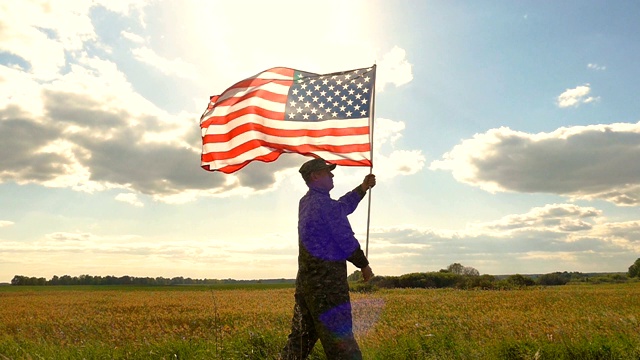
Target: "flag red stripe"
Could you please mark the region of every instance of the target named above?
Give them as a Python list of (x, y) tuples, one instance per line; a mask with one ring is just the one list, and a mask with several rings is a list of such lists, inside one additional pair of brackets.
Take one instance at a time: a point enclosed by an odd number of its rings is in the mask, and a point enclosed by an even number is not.
[(369, 168), (372, 164), (370, 160), (366, 159), (358, 161), (357, 160), (345, 159), (339, 159), (337, 160), (331, 160), (330, 162), (337, 165), (342, 166), (369, 166)]
[(243, 133), (250, 131), (255, 131), (269, 135), (281, 137), (299, 137), (304, 136), (313, 137), (336, 136), (365, 135), (369, 133), (369, 127), (338, 128), (330, 128), (317, 130), (303, 129), (288, 130), (268, 127), (261, 124), (253, 123), (245, 123), (224, 134), (208, 134), (203, 137), (203, 144), (209, 143), (226, 142)]
[(217, 160), (224, 160), (234, 158), (250, 150), (262, 147), (281, 149), (285, 152), (306, 153), (311, 153), (317, 151), (326, 151), (339, 154), (340, 153), (366, 152), (370, 151), (370, 144), (330, 145), (325, 144), (317, 145), (307, 144), (294, 146), (286, 144), (282, 144), (264, 141), (264, 140), (255, 139), (244, 143), (228, 151), (203, 153), (201, 156), (202, 162), (209, 162)]
[[(261, 156), (256, 157), (250, 160), (245, 161), (239, 164), (230, 165), (223, 167), (219, 169), (211, 169), (209, 165), (203, 165), (202, 168), (208, 171), (212, 171), (216, 170), (222, 172), (226, 174), (230, 174), (241, 169), (253, 161), (257, 160), (264, 162), (271, 162), (277, 160), (282, 153), (282, 152), (275, 151), (268, 154)], [(372, 164), (370, 160), (362, 160), (360, 161), (345, 159), (341, 160), (337, 160), (330, 162), (340, 166), (371, 166)], [(302, 155), (311, 156), (314, 154), (303, 154)]]
[[(213, 169), (219, 171), (228, 174), (230, 174), (241, 169), (250, 163), (256, 160), (264, 162), (271, 162), (277, 160), (281, 154), (280, 152), (273, 152), (263, 156), (259, 156), (253, 159), (245, 161), (240, 164), (226, 166), (219, 169)], [(367, 166), (371, 168), (372, 164), (370, 160), (364, 160), (360, 161), (350, 160), (345, 159), (341, 160), (331, 161), (335, 164), (341, 166)], [(208, 164), (202, 167), (209, 171), (213, 171)], [(309, 156), (312, 154), (304, 154), (303, 155)]]
[(279, 112), (267, 110), (257, 106), (248, 106), (227, 114), (223, 116), (213, 116), (206, 120), (201, 124), (201, 128), (205, 128), (211, 125), (220, 125), (225, 124), (237, 118), (245, 115), (252, 114), (260, 116), (264, 118), (275, 120), (284, 120), (284, 112)]
[(226, 166), (218, 170), (224, 173), (229, 174), (239, 170), (247, 165), (253, 161), (257, 160), (264, 162), (272, 162), (278, 159), (282, 152), (275, 151), (268, 154), (256, 157), (252, 159), (243, 162), (239, 164), (231, 165)]

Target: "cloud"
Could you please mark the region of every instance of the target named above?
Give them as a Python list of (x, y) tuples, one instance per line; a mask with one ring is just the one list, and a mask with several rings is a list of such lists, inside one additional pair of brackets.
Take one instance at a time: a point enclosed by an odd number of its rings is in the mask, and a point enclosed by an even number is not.
[(387, 84), (392, 84), (397, 87), (401, 86), (410, 82), (413, 81), (412, 66), (406, 58), (406, 51), (398, 46), (394, 46), (390, 51), (382, 56), (378, 63), (377, 71), (378, 75), (376, 81), (376, 91), (383, 91)]
[(568, 89), (557, 97), (557, 105), (561, 108), (572, 107), (576, 107), (581, 104), (594, 102), (599, 100), (599, 97), (588, 96), (591, 91), (590, 84), (586, 84), (572, 89)]
[(14, 225), (14, 222), (10, 221), (2, 220), (0, 220), (0, 228), (5, 227), (11, 226)]
[(430, 169), (451, 171), (456, 180), (493, 192), (508, 191), (527, 193), (548, 193), (561, 195), (576, 199), (602, 199), (621, 206), (640, 206), (640, 164), (637, 160), (640, 155), (640, 124), (616, 123), (605, 125), (596, 125), (561, 128), (549, 133), (531, 134), (515, 131), (505, 127), (490, 130), (482, 134), (475, 134), (473, 138), (464, 140), (440, 159), (430, 164)]
[(48, 129), (42, 125), (31, 121), (16, 118), (0, 121), (0, 141), (6, 149), (10, 149), (0, 159), (0, 180), (13, 180), (19, 183), (30, 181), (44, 182), (65, 174), (65, 166), (71, 165), (64, 156), (53, 153), (42, 152), (35, 144), (49, 143), (55, 140), (61, 133), (55, 129)]
[(374, 166), (379, 179), (391, 178), (400, 175), (408, 175), (415, 174), (423, 168), (426, 160), (424, 155), (421, 150), (411, 150), (397, 149), (396, 142), (400, 139), (405, 128), (405, 123), (401, 121), (396, 121), (384, 118), (375, 118), (374, 137)]
[(606, 70), (606, 66), (602, 66), (594, 63), (589, 63), (587, 66), (587, 68), (598, 71), (602, 71)]
[[(11, 14), (11, 16), (3, 16), (0, 20), (0, 50), (14, 55), (28, 63), (30, 72), (39, 78), (48, 79), (53, 77), (65, 63), (65, 56), (63, 38), (67, 45), (77, 49), (77, 41), (73, 41), (73, 35), (78, 35), (77, 40), (94, 36), (92, 27), (87, 28), (77, 7), (68, 12), (53, 4), (45, 3), (40, 4), (26, 1), (19, 2), (4, 2), (0, 7), (2, 14)], [(72, 28), (63, 26), (68, 25), (78, 25), (77, 30), (72, 34), (66, 32)], [(67, 21), (53, 21), (57, 15)], [(78, 3), (81, 8), (83, 5)]]
[(0, 18), (0, 50), (18, 56), (29, 64), (29, 72), (39, 79), (46, 80), (52, 80), (66, 64), (65, 57), (74, 52), (83, 50), (86, 44), (96, 42), (97, 36), (89, 14), (95, 6), (100, 6), (127, 16), (132, 10), (140, 10), (145, 6), (145, 2), (140, 0), (107, 1), (103, 0), (90, 2), (82, 1), (40, 1), (26, 0), (24, 1), (8, 1), (0, 3), (0, 13), (9, 15)]
[(482, 273), (498, 274), (496, 269), (508, 269), (512, 273), (541, 273), (557, 271), (626, 271), (627, 264), (619, 262), (623, 257), (631, 264), (640, 249), (640, 221), (604, 223), (601, 211), (591, 207), (581, 207), (571, 204), (550, 204), (535, 208), (524, 214), (512, 214), (492, 222), (469, 224), (465, 229), (457, 230), (434, 229), (408, 225), (400, 227), (374, 228), (371, 232), (370, 251), (375, 254), (377, 273), (394, 272), (402, 274), (411, 271), (435, 271), (455, 262), (475, 267)]
[(121, 31), (121, 35), (126, 39), (137, 44), (143, 44), (145, 41), (143, 37), (139, 35), (126, 31)]
[(125, 275), (122, 269), (128, 269), (126, 275), (141, 276), (188, 276), (204, 278), (212, 276), (211, 267), (215, 263), (217, 278), (247, 278), (260, 271), (255, 270), (268, 268), (276, 273), (291, 274), (295, 261), (282, 261), (294, 259), (297, 250), (293, 244), (289, 246), (275, 245), (271, 247), (263, 245), (269, 241), (257, 241), (250, 246), (251, 252), (247, 251), (247, 243), (240, 243), (236, 241), (198, 240), (161, 241), (134, 235), (102, 235), (86, 232), (56, 232), (47, 234), (37, 240), (29, 242), (20, 242), (0, 241), (0, 278), (11, 278), (16, 268), (28, 268), (32, 273), (28, 276), (43, 276), (48, 277), (61, 272), (73, 275), (85, 274), (102, 275)]
[(591, 207), (587, 208), (569, 204), (550, 204), (543, 207), (533, 208), (530, 212), (523, 214), (508, 215), (497, 221), (485, 223), (471, 227), (477, 229), (489, 231), (509, 232), (536, 229), (544, 229), (545, 231), (562, 232), (570, 232), (591, 229), (594, 225), (588, 221), (601, 215), (601, 211)]
[(98, 5), (103, 7), (108, 10), (122, 15), (127, 16), (131, 15), (135, 13), (141, 12), (144, 7), (150, 3), (146, 0), (122, 0), (118, 1), (104, 0), (95, 0), (94, 2)]
[[(640, 221), (607, 222), (602, 211), (595, 208), (562, 203), (535, 207), (524, 213), (507, 215), (493, 221), (469, 224), (461, 229), (440, 229), (411, 225), (371, 228), (369, 250), (374, 262), (374, 270), (381, 275), (397, 275), (419, 271), (436, 271), (456, 262), (478, 269), (481, 273), (500, 274), (506, 270), (510, 273), (544, 273), (556, 271), (624, 271), (635, 260), (640, 249)], [(0, 276), (9, 278), (16, 267), (27, 267), (37, 275), (50, 277), (62, 268), (65, 273), (80, 274), (88, 273), (97, 275), (120, 274), (123, 268), (134, 268), (137, 276), (173, 276), (182, 275), (211, 277), (211, 264), (216, 264), (215, 276), (241, 278), (255, 276), (256, 269), (268, 267), (276, 273), (288, 274), (295, 273), (296, 245), (287, 240), (293, 234), (266, 234), (262, 237), (241, 242), (203, 239), (182, 239), (171, 241), (148, 238), (132, 234), (106, 235), (84, 232), (55, 232), (46, 234), (34, 241), (26, 242), (0, 241)]]
[[(17, 14), (29, 15), (25, 23), (0, 18), (7, 31), (2, 32), (1, 48), (23, 59), (25, 66), (0, 66), (0, 93), (8, 95), (0, 97), (0, 140), (8, 151), (0, 160), (0, 180), (93, 192), (117, 188), (128, 194), (146, 194), (156, 200), (171, 203), (191, 201), (201, 196), (245, 196), (252, 193), (273, 190), (306, 159), (299, 156), (285, 156), (270, 164), (255, 163), (232, 175), (206, 172), (199, 167), (200, 137), (198, 123), (199, 113), (183, 112), (176, 114), (169, 113), (143, 96), (130, 81), (127, 74), (119, 67), (121, 55), (131, 55), (144, 65), (157, 70), (176, 80), (195, 77), (197, 69), (214, 69), (215, 84), (231, 75), (229, 84), (238, 80), (236, 65), (250, 60), (253, 72), (258, 61), (246, 55), (246, 45), (267, 46), (259, 40), (276, 30), (271, 28), (247, 38), (245, 33), (221, 35), (211, 57), (184, 58), (159, 55), (159, 50), (143, 45), (146, 38), (129, 30), (116, 30), (121, 37), (140, 45), (129, 53), (118, 55), (118, 62), (109, 58), (111, 51), (95, 51), (96, 43), (103, 43), (96, 32), (89, 15), (98, 6), (125, 17), (143, 13), (144, 2), (97, 2), (80, 5), (55, 2), (34, 3), (26, 1), (0, 5)], [(354, 25), (366, 19), (350, 19), (352, 27), (340, 29), (339, 41), (323, 32), (319, 41), (334, 53), (341, 53), (340, 58), (325, 52), (322, 62), (318, 63), (317, 45), (301, 48), (279, 43), (268, 45), (282, 48), (283, 54), (273, 48), (264, 53), (279, 54), (277, 59), (295, 59), (291, 65), (318, 72), (344, 70), (352, 64), (355, 69), (376, 59), (371, 35)], [(375, 146), (376, 163), (388, 177), (413, 174), (423, 168), (425, 159), (420, 150), (403, 149), (396, 142), (405, 130), (403, 122), (379, 118)], [(404, 50), (395, 47), (381, 56), (378, 81), (381, 87), (390, 84), (400, 86), (412, 80), (411, 68)], [(209, 65), (225, 53), (225, 47), (239, 51), (237, 56), (225, 57), (214, 67)], [(338, 24), (338, 14), (323, 7), (317, 7)], [(330, 7), (358, 7), (353, 3), (329, 2)], [(184, 9), (201, 13), (201, 7), (188, 2)], [(130, 195), (122, 195), (118, 200), (140, 204)], [(55, 16), (65, 18), (69, 24), (58, 25)], [(224, 18), (221, 23), (211, 22), (218, 28), (232, 19)], [(183, 35), (198, 29), (185, 25)], [(214, 11), (216, 15), (237, 13)], [(193, 33), (194, 41), (204, 35)], [(210, 31), (205, 31), (208, 44)], [(273, 9), (265, 5), (265, 12)]]
[(137, 207), (143, 207), (144, 203), (139, 200), (137, 194), (133, 193), (119, 193), (115, 198), (115, 200), (125, 202)]
[(147, 47), (141, 47), (132, 50), (133, 55), (137, 60), (150, 65), (166, 75), (171, 76), (175, 76), (194, 80), (198, 78), (196, 69), (194, 65), (187, 62), (180, 58), (168, 59), (159, 55), (153, 50)]

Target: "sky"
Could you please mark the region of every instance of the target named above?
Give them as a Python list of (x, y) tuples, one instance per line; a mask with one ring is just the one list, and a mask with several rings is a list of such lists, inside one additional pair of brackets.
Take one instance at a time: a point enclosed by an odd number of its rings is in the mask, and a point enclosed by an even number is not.
[[(349, 220), (377, 276), (436, 271), (456, 262), (485, 274), (538, 274), (558, 271), (623, 272), (640, 256), (640, 31), (638, 1), (388, 1), (376, 0), (170, 1), (106, 0), (82, 1), (26, 0), (0, 2), (0, 282), (9, 282), (15, 275), (45, 277), (71, 275), (256, 279), (295, 278), (297, 269), (297, 206), (307, 189), (297, 170), (308, 158), (288, 153), (271, 163), (253, 163), (236, 173), (207, 172), (200, 167), (201, 139), (199, 120), (210, 99), (238, 81), (279, 65), (315, 73), (330, 73), (377, 65), (373, 165), (378, 183)], [(332, 195), (335, 199), (358, 185), (371, 169), (367, 167), (337, 167)]]

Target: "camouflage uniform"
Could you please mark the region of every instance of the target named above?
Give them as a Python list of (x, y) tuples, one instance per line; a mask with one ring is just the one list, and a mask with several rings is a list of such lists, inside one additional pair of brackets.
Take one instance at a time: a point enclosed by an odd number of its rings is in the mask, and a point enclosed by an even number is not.
[(296, 282), (294, 315), (292, 321), (292, 329), (281, 355), (283, 359), (306, 359), (319, 338), (328, 359), (363, 359), (353, 334), (346, 259), (359, 268), (367, 267), (368, 262), (351, 228), (347, 215), (351, 214), (364, 196), (365, 192), (359, 187), (349, 192), (337, 200), (331, 199), (328, 191), (310, 186), (310, 190), (300, 201), (298, 230), (299, 242), (298, 272)]

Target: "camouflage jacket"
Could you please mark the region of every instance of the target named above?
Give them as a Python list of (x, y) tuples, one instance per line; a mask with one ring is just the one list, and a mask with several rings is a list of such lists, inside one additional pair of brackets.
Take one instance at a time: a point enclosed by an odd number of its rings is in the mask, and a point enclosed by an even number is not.
[(298, 231), (299, 237), (299, 252), (298, 263), (299, 267), (296, 284), (298, 292), (303, 291), (308, 292), (341, 293), (348, 292), (347, 273), (346, 261), (351, 261), (357, 268), (364, 268), (369, 264), (351, 227), (347, 217), (357, 208), (365, 193), (358, 187), (344, 195), (337, 200), (331, 199), (328, 191), (311, 187), (307, 193), (301, 198), (299, 205)]

